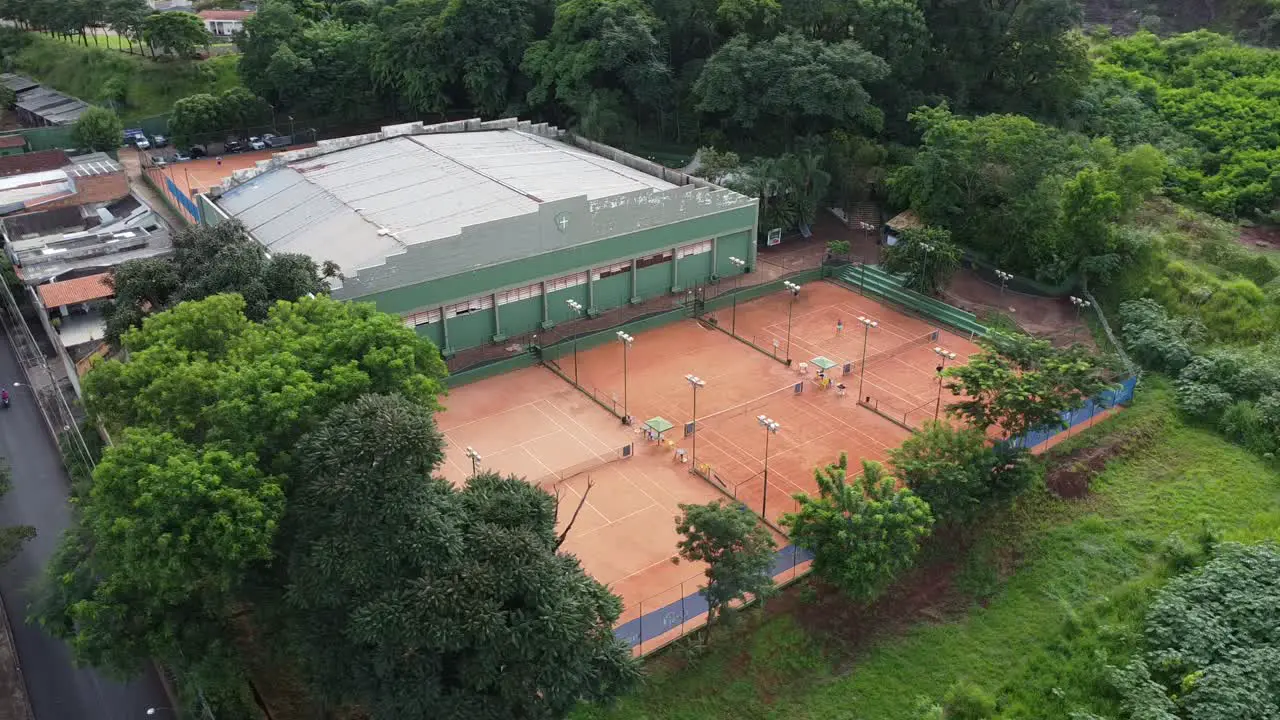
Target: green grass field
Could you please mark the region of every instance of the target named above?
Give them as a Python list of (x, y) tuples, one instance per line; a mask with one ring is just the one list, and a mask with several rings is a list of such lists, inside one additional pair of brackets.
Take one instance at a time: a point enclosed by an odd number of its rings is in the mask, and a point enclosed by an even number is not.
[(718, 718), (813, 720), (915, 720), (918, 699), (938, 700), (958, 679), (978, 684), (999, 699), (1003, 718), (1068, 718), (1073, 711), (1085, 710), (1113, 716), (1118, 709), (1102, 676), (1106, 663), (1120, 665), (1139, 645), (1138, 624), (1152, 589), (1164, 581), (1161, 547), (1174, 532), (1190, 541), (1206, 520), (1229, 540), (1280, 539), (1280, 472), (1211, 432), (1186, 426), (1175, 417), (1171, 394), (1157, 379), (1146, 383), (1134, 408), (1061, 446), (1056, 455), (1117, 435), (1149, 437), (1148, 444), (1113, 459), (1094, 481), (1092, 494), (1083, 500), (1063, 501), (1039, 491), (988, 524), (958, 564), (953, 583), (952, 612), (935, 619), (915, 617), (905, 629), (890, 631), (854, 649), (840, 648), (812, 631), (794, 614), (754, 612), (697, 656), (678, 645), (650, 664), (646, 687), (611, 709), (583, 707), (573, 716), (578, 720), (696, 720)]
[(120, 111), (125, 122), (168, 113), (174, 101), (187, 95), (204, 92), (220, 92), (240, 84), (236, 69), (238, 55), (225, 55), (202, 61), (154, 60), (103, 48), (85, 47), (80, 44), (27, 32), (28, 44), (13, 55), (13, 72), (30, 76), (42, 83), (88, 102), (103, 102), (102, 91), (108, 80), (119, 79), (126, 86), (125, 105)]

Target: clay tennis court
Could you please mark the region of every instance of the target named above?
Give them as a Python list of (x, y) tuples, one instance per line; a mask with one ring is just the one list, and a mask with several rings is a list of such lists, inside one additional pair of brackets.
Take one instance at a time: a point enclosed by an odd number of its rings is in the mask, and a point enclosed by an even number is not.
[[(702, 567), (671, 563), (677, 540), (674, 521), (680, 503), (706, 503), (723, 496), (672, 460), (671, 452), (652, 443), (638, 442), (634, 431), (545, 368), (536, 366), (456, 388), (443, 400), (447, 409), (436, 417), (449, 445), (441, 475), (459, 485), (471, 474), (471, 461), (464, 453), (468, 445), (481, 455), (480, 468), (523, 476), (552, 493), (560, 492), (560, 526), (564, 529), (584, 494), (588, 497), (562, 549), (579, 557), (586, 570), (624, 599), (627, 608), (621, 622), (631, 620), (643, 611), (681, 598), (682, 581), (702, 573)], [(634, 456), (619, 460), (614, 453), (624, 445), (634, 444)], [(689, 583), (687, 593), (696, 592), (697, 586)], [(561, 482), (559, 475), (575, 474)]]
[[(649, 419), (659, 417), (676, 426), (662, 437), (684, 451), (703, 475), (774, 523), (797, 507), (792, 497), (796, 492), (815, 493), (814, 469), (848, 453), (854, 469), (864, 460), (884, 462), (889, 451), (908, 437), (909, 429), (857, 404), (863, 338), (862, 324), (850, 327), (859, 314), (876, 318), (881, 325), (869, 333), (863, 395), (887, 415), (900, 415), (912, 426), (932, 418), (938, 403), (935, 344), (957, 354), (956, 363), (978, 350), (976, 345), (833, 284), (817, 281), (804, 286), (791, 311), (791, 368), (719, 331), (691, 319), (638, 334), (627, 352), (625, 381), (622, 343), (618, 341), (558, 360), (567, 377), (578, 373), (581, 384), (598, 397), (616, 397), (634, 418), (638, 434)], [(773, 339), (779, 340), (779, 356), (785, 358), (787, 310), (792, 295), (783, 291), (737, 306), (736, 328), (741, 336), (755, 336), (757, 345), (771, 350)], [(688, 438), (683, 426), (694, 417), (693, 390), (684, 375), (693, 373), (707, 383), (698, 393), (697, 432)], [(835, 362), (822, 384), (811, 360), (823, 356)], [(770, 433), (756, 420), (762, 414), (781, 425), (777, 433)], [(730, 308), (716, 313), (716, 320), (726, 329), (733, 320)], [(836, 321), (844, 319), (844, 330), (837, 333)], [(768, 461), (767, 487), (765, 475), (766, 438)], [(641, 433), (636, 444), (648, 442)], [(843, 394), (835, 384), (846, 384)]]
[[(255, 167), (258, 162), (270, 159), (274, 154), (311, 147), (312, 143), (275, 149), (228, 154), (220, 157), (208, 157), (170, 164), (163, 167), (144, 167), (144, 171), (159, 188), (166, 189), (165, 179), (170, 180), (188, 198), (194, 201), (196, 195), (207, 192), (211, 188), (220, 184), (236, 171)], [(196, 220), (182, 203), (174, 202), (178, 209), (190, 222)], [(145, 163), (151, 165), (149, 159)]]
[[(790, 356), (795, 364), (806, 363), (813, 371), (813, 358), (824, 357), (836, 363), (829, 375), (847, 385), (850, 395), (915, 428), (939, 413), (937, 367), (942, 361), (932, 348), (938, 347), (956, 354), (958, 363), (980, 349), (969, 340), (892, 309), (868, 297), (833, 283), (819, 282), (806, 284), (796, 298), (784, 290), (744, 304), (722, 308), (711, 315), (718, 324), (770, 351), (776, 340), (780, 359), (788, 357), (788, 308), (791, 304)], [(868, 331), (859, 316), (876, 321), (878, 325)], [(955, 399), (944, 389), (940, 407)], [(845, 377), (842, 370), (852, 363), (854, 374)], [(866, 373), (860, 371), (865, 356)]]

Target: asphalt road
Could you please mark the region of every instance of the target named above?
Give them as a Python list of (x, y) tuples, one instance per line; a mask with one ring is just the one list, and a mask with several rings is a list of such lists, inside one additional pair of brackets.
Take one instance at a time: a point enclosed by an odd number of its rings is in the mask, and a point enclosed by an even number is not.
[[(68, 646), (26, 622), (26, 609), (32, 594), (31, 589), (71, 520), (68, 502), (69, 480), (61, 464), (59, 452), (27, 388), (14, 388), (13, 383), (26, 381), (7, 336), (0, 332), (0, 382), (10, 390), (11, 408), (0, 410), (0, 452), (12, 468), (13, 488), (0, 502), (0, 525), (33, 525), (39, 534), (27, 543), (22, 553), (0, 572), (0, 591), (14, 631), (14, 638), (36, 720), (137, 720), (143, 718), (148, 707), (167, 707), (169, 703), (156, 674), (151, 668), (140, 678), (126, 684), (111, 681), (90, 669), (75, 668)], [(155, 717), (173, 717), (165, 710)]]

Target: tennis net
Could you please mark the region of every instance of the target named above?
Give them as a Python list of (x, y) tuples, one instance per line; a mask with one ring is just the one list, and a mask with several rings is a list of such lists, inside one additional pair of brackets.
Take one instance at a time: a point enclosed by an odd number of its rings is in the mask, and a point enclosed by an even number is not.
[(724, 420), (762, 410), (776, 398), (797, 393), (796, 386), (800, 383), (793, 383), (786, 386), (764, 394), (757, 397), (722, 410), (709, 414), (697, 419), (696, 426), (700, 428), (710, 422)]
[(628, 444), (603, 455), (597, 455), (571, 466), (543, 475), (531, 483), (540, 488), (547, 489), (576, 476), (614, 462), (631, 457), (633, 453), (633, 444)]
[(869, 367), (878, 363), (901, 355), (915, 348), (929, 345), (937, 342), (939, 335), (937, 330), (906, 341), (894, 347), (868, 355), (863, 363), (864, 367)]

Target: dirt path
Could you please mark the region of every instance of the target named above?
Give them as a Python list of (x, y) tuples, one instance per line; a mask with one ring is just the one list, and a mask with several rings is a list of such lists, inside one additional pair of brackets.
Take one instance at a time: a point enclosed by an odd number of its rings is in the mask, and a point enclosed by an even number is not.
[(981, 316), (985, 312), (998, 312), (1009, 317), (1028, 333), (1048, 338), (1056, 343), (1068, 343), (1072, 341), (1089, 342), (1090, 332), (1079, 318), (1076, 310), (1067, 298), (1051, 298), (1022, 294), (988, 283), (971, 270), (962, 269), (956, 273), (944, 294), (944, 299), (951, 304)]

